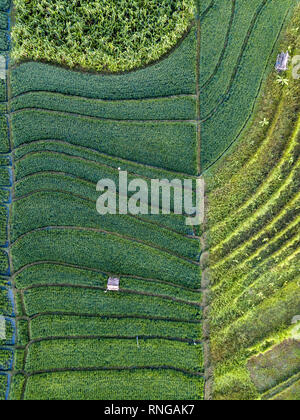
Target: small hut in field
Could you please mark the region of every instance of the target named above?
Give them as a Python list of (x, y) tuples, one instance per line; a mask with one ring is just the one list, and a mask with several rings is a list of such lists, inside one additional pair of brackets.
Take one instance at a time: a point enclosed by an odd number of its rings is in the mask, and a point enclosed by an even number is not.
[(117, 278), (110, 277), (108, 280), (107, 287), (107, 291), (119, 291), (120, 287), (120, 280), (121, 279)]
[(290, 57), (288, 52), (284, 53), (283, 51), (282, 53), (278, 55), (276, 65), (275, 67), (278, 72), (280, 72), (288, 70), (288, 62)]

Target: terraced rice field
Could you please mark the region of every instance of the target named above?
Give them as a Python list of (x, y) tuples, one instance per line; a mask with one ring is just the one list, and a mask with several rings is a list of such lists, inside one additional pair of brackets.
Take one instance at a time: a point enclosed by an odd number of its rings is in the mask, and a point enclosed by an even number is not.
[[(0, 341), (0, 399), (176, 399), (180, 400), (284, 398), (284, 394), (297, 392), (296, 372), (290, 368), (273, 380), (260, 376), (258, 355), (290, 339), (291, 318), (300, 313), (298, 279), (299, 265), (299, 83), (289, 75), (289, 86), (282, 88), (271, 71), (281, 43), (296, 50), (299, 37), (296, 29), (299, 12), (291, 23), (293, 0), (235, 0), (198, 0), (195, 17), (182, 39), (168, 55), (146, 67), (133, 72), (110, 74), (81, 72), (38, 61), (10, 62), (1, 98), (0, 167), (0, 227), (0, 313), (6, 317), (7, 339)], [(96, 183), (103, 177), (118, 181), (120, 169), (128, 171), (129, 179), (142, 178), (150, 185), (151, 179), (197, 179), (201, 174), (206, 178), (208, 206), (205, 226), (193, 227), (185, 225), (185, 218), (172, 211), (172, 215), (99, 215), (96, 211)], [(1, 14), (8, 41), (10, 2), (0, 1)], [(105, 292), (108, 276), (120, 277), (120, 293)], [(270, 125), (259, 124), (267, 116)]]

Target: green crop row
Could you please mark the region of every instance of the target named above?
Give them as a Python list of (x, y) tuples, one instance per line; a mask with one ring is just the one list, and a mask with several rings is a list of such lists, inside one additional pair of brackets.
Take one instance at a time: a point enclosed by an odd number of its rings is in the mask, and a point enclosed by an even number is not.
[(1, 374), (0, 375), (0, 400), (5, 400), (6, 391), (7, 385), (7, 375)]
[(17, 321), (18, 341), (18, 345), (21, 346), (26, 346), (29, 341), (29, 334), (28, 321), (24, 320), (19, 320)]
[[(0, 288), (0, 300), (1, 316), (11, 316), (12, 312), (12, 309), (11, 304), (8, 297), (8, 293), (7, 289)], [(1, 265), (1, 259), (0, 262), (0, 268), (2, 268)], [(1, 253), (0, 256), (1, 258)]]
[[(224, 101), (209, 120), (205, 121), (202, 126), (202, 168), (206, 169), (222, 155), (222, 154), (238, 136), (244, 127), (252, 112), (251, 112), (256, 100), (270, 55), (275, 59), (275, 55), (273, 52), (273, 42), (276, 38), (282, 27), (282, 17), (291, 6), (291, 0), (285, 0), (281, 2), (279, 8), (276, 1), (269, 2), (259, 18), (254, 32), (250, 38), (243, 57), (230, 93)], [(270, 24), (266, 26), (266, 21), (272, 20)], [(244, 86), (252, 86), (245, 91)], [(255, 66), (255, 71), (248, 71)], [(260, 47), (264, 44), (264, 48)]]
[(0, 202), (3, 203), (7, 203), (9, 200), (10, 193), (8, 189), (0, 189)]
[(234, 354), (244, 347), (248, 347), (252, 346), (280, 329), (289, 328), (291, 324), (291, 320), (299, 311), (300, 294), (298, 282), (294, 281), (289, 283), (286, 287), (282, 289), (269, 299), (264, 300), (264, 302), (233, 323), (213, 337), (213, 357), (215, 361)]
[(12, 246), (14, 267), (16, 271), (30, 263), (42, 261), (46, 259), (52, 262), (59, 262), (73, 264), (84, 267), (97, 269), (116, 274), (124, 274), (167, 281), (193, 288), (199, 288), (199, 278), (200, 270), (198, 266), (161, 251), (124, 239), (107, 234), (73, 229), (49, 229), (47, 230), (34, 232), (25, 236), (16, 242)]
[[(49, 264), (41, 264), (35, 266), (29, 267), (15, 276), (15, 284), (18, 289), (25, 289), (35, 285), (58, 284), (65, 284), (97, 287), (105, 289), (107, 285), (108, 275), (100, 272), (96, 272), (58, 265), (54, 266)], [(153, 294), (167, 296), (199, 304), (201, 300), (201, 295), (197, 292), (184, 289), (180, 287), (153, 281), (125, 277), (121, 279), (120, 288), (125, 291), (128, 290)]]
[(2, 245), (3, 247), (7, 241), (7, 227), (8, 213), (8, 209), (4, 206), (0, 205), (0, 246)]
[(217, 286), (213, 287), (211, 292), (212, 310), (212, 318), (218, 317), (218, 311), (229, 305), (238, 296), (242, 294), (244, 290), (251, 286), (265, 273), (271, 272), (278, 265), (285, 263), (285, 260), (289, 260), (293, 259), (294, 255), (297, 255), (300, 242), (298, 237), (296, 236), (285, 243), (284, 247), (279, 248), (265, 259), (259, 263), (256, 267), (249, 270), (245, 270), (238, 276), (236, 276), (234, 271), (231, 272), (231, 275), (226, 278), (224, 282), (220, 282)]
[(190, 321), (201, 320), (201, 311), (199, 307), (189, 305), (185, 305), (181, 303), (157, 297), (152, 297), (123, 293), (106, 293), (101, 290), (93, 290), (85, 289), (83, 294), (83, 289), (79, 288), (63, 287), (49, 287), (32, 288), (24, 293), (24, 298), (26, 311), (29, 316), (41, 313), (54, 313), (61, 312), (69, 314), (86, 314), (95, 315), (103, 317), (111, 316), (124, 317), (130, 316), (137, 317), (161, 317), (165, 319), (178, 319)]
[[(196, 125), (192, 123), (156, 123), (112, 122), (43, 111), (20, 111), (12, 116), (12, 127), (14, 147), (34, 141), (51, 139), (65, 141), (72, 144), (90, 147), (101, 152), (146, 164), (193, 175), (197, 175), (196, 154), (197, 148)], [(177, 156), (181, 156), (180, 161)]]
[[(95, 189), (95, 184), (93, 183), (82, 180), (71, 175), (69, 176), (53, 172), (44, 172), (31, 175), (22, 179), (15, 184), (15, 197), (20, 198), (39, 190), (52, 191), (64, 191), (64, 192), (80, 196), (95, 203), (99, 196)], [(163, 229), (168, 228), (180, 234), (187, 235), (193, 235), (193, 231), (190, 226), (186, 226), (184, 216), (171, 213), (170, 215), (151, 215), (139, 215), (138, 219), (142, 221), (153, 223), (156, 228), (160, 227)], [(7, 202), (9, 195), (7, 191), (2, 193)], [(19, 167), (17, 163), (17, 170)], [(0, 198), (1, 196), (1, 189), (0, 191)]]
[(2, 274), (6, 275), (9, 269), (9, 265), (8, 256), (6, 252), (0, 249), (0, 274)]
[(36, 372), (42, 370), (82, 368), (101, 367), (105, 368), (116, 367), (128, 367), (130, 368), (148, 366), (159, 367), (168, 366), (193, 372), (201, 372), (203, 368), (203, 362), (201, 346), (167, 340), (145, 339), (136, 340), (126, 339), (65, 339), (61, 340), (54, 340), (32, 343), (29, 347), (25, 368), (26, 373)]
[(222, 223), (217, 224), (211, 232), (210, 237), (211, 243), (215, 245), (222, 243), (227, 235), (227, 242), (234, 235), (236, 235), (235, 230), (239, 230), (239, 226), (248, 223), (249, 215), (256, 214), (266, 208), (270, 208), (271, 204), (278, 212), (288, 201), (296, 190), (299, 174), (299, 165), (295, 164), (297, 162), (299, 153), (296, 146), (290, 153), (286, 153), (282, 156), (281, 160), (274, 168), (256, 192), (252, 195), (252, 199), (247, 201), (239, 208), (231, 214), (229, 218), (225, 219)]
[(215, 261), (220, 259), (231, 253), (244, 242), (251, 239), (261, 231), (261, 241), (266, 242), (271, 236), (268, 224), (279, 219), (281, 212), (286, 213), (279, 223), (274, 228), (276, 233), (279, 225), (282, 230), (288, 222), (287, 212), (289, 207), (293, 207), (294, 211), (296, 206), (294, 197), (300, 188), (300, 166), (299, 164), (295, 171), (290, 174), (292, 175), (288, 181), (268, 203), (252, 215), (250, 219), (246, 219), (239, 229), (235, 230), (232, 235), (228, 236), (225, 242), (216, 247), (213, 252), (214, 258)]
[(0, 167), (0, 186), (3, 187), (9, 187), (10, 185), (10, 176), (9, 171), (7, 167)]
[(156, 97), (196, 93), (196, 38), (193, 29), (178, 48), (164, 60), (154, 65), (136, 72), (119, 75), (104, 75), (84, 74), (41, 63), (30, 62), (21, 64), (12, 70), (11, 78), (12, 92), (13, 96), (32, 91), (49, 91), (92, 98), (112, 100), (154, 98)]
[[(48, 193), (42, 192), (16, 202), (13, 204), (12, 241), (16, 240), (18, 237), (35, 229), (50, 226), (74, 226), (98, 229), (109, 232), (135, 240), (141, 241), (151, 246), (158, 247), (167, 250), (184, 257), (196, 260), (199, 255), (200, 249), (199, 241), (183, 237), (168, 230), (161, 228), (126, 215), (113, 215), (109, 214), (101, 216), (97, 213), (95, 203), (71, 196), (65, 193)], [(4, 222), (6, 221), (6, 213), (5, 215)]]
[(9, 41), (8, 36), (6, 31), (0, 30), (0, 51), (7, 51), (9, 47)]
[[(203, 22), (204, 28), (202, 34), (201, 50), (207, 54), (211, 54), (211, 60), (216, 60), (217, 62), (209, 68), (206, 67), (204, 62), (204, 73), (202, 77), (202, 70), (200, 65), (200, 74), (202, 84), (207, 83), (202, 89), (202, 93), (200, 96), (202, 120), (208, 116), (212, 110), (216, 107), (230, 86), (231, 81), (240, 55), (250, 27), (252, 18), (258, 17), (264, 0), (252, 0), (251, 4), (242, 0), (235, 0), (235, 10), (231, 24), (229, 35), (225, 46), (225, 36), (228, 29), (227, 24), (223, 26), (218, 25), (218, 21), (215, 15), (220, 7), (226, 6), (228, 19), (225, 14), (226, 23), (230, 18), (232, 6), (228, 4), (230, 2), (222, 2), (218, 0), (219, 4), (207, 16)], [(216, 31), (220, 31), (221, 27), (224, 35), (224, 42), (216, 43), (212, 42), (213, 35)], [(204, 54), (202, 59), (205, 61), (206, 57)], [(208, 76), (216, 74), (215, 76), (208, 78)], [(218, 62), (219, 57), (223, 60)], [(209, 18), (210, 16), (215, 19)]]
[[(30, 152), (30, 151), (19, 160), (15, 159), (15, 174), (17, 182), (24, 179), (22, 178), (29, 177), (27, 181), (27, 185), (31, 186), (31, 191), (35, 191), (39, 189), (32, 184), (34, 180), (30, 178), (33, 175), (38, 175), (42, 177), (41, 172), (55, 172), (54, 176), (61, 176), (62, 191), (79, 192), (83, 198), (88, 198), (95, 201), (100, 197), (101, 193), (96, 191), (96, 186), (99, 180), (108, 179), (114, 182), (116, 188), (117, 196), (120, 191), (119, 185), (120, 177), (120, 171), (110, 167), (93, 161), (88, 160), (84, 157), (79, 157), (68, 154), (66, 150), (58, 152), (54, 151)], [(170, 202), (171, 220), (176, 219), (184, 225), (185, 222), (183, 215), (173, 215), (174, 203), (174, 194), (175, 188), (172, 188), (170, 194)], [(147, 183), (148, 195), (148, 204), (151, 205), (152, 180), (142, 178)], [(132, 181), (136, 181), (139, 177), (129, 173), (127, 177), (128, 183)], [(195, 199), (195, 193), (196, 181), (191, 179), (193, 191), (193, 199)], [(159, 195), (160, 199), (159, 208), (162, 208), (162, 188), (160, 188)], [(72, 178), (70, 185), (66, 185), (66, 175)], [(182, 188), (182, 204), (185, 204), (184, 197), (184, 189)], [(128, 197), (132, 196), (136, 191), (136, 187), (134, 192), (128, 191)], [(181, 177), (175, 178), (180, 180), (183, 188), (184, 181)], [(42, 189), (46, 189), (41, 184), (43, 177), (38, 183)], [(4, 173), (6, 170), (8, 178), (8, 170), (3, 168)], [(158, 178), (160, 180), (169, 178)], [(185, 211), (183, 207), (179, 210)], [(59, 190), (58, 185), (55, 190)], [(148, 212), (151, 213), (150, 206)]]
[[(217, 0), (201, 22), (201, 46), (200, 53), (201, 51), (200, 66), (200, 84), (202, 85), (209, 79), (218, 63), (223, 50), (228, 28), (231, 22), (232, 9), (230, 6), (230, 2), (221, 0)], [(222, 24), (220, 24), (220, 16), (222, 16)], [(205, 95), (205, 90), (203, 90), (203, 94)]]
[(296, 211), (296, 208), (291, 208), (290, 212), (292, 215), (284, 230), (280, 230), (280, 223), (278, 226), (278, 233), (269, 239), (263, 242), (257, 243), (255, 239), (246, 246), (244, 250), (241, 250), (217, 266), (216, 266), (211, 270), (216, 280), (226, 281), (227, 278), (232, 278), (236, 276), (241, 276), (245, 269), (251, 270), (256, 267), (264, 261), (263, 260), (282, 247), (298, 233), (300, 218), (295, 215)]
[(4, 349), (0, 349), (0, 371), (5, 371), (10, 369), (12, 362), (13, 353), (12, 350)]
[[(299, 155), (299, 124), (297, 115), (300, 109), (298, 98), (300, 91), (297, 81), (293, 83), (281, 100), (277, 110), (266, 105), (272, 100), (272, 95), (280, 95), (275, 84), (275, 77), (268, 78), (268, 91), (265, 99), (261, 104), (262, 109), (252, 128), (247, 135), (248, 142), (242, 142), (233, 154), (231, 159), (226, 159), (220, 172), (220, 178), (223, 174), (222, 185), (217, 185), (210, 194), (211, 211), (209, 215), (214, 221), (213, 231), (225, 231), (225, 237), (249, 215), (264, 203), (280, 188), (293, 166)], [(234, 161), (239, 163), (238, 154), (242, 147), (242, 155), (249, 155), (247, 160), (243, 162), (243, 166), (235, 169)], [(273, 122), (265, 132), (260, 126), (259, 122), (264, 116)], [(245, 144), (249, 145), (260, 144), (251, 156), (245, 148)], [(233, 174), (224, 176), (223, 172), (227, 171), (227, 166)], [(213, 184), (211, 176), (208, 184)], [(222, 202), (218, 199), (223, 196)], [(228, 232), (228, 226), (232, 229)], [(274, 85), (277, 90), (274, 92)], [(265, 133), (265, 138), (261, 138)], [(238, 194), (234, 193), (238, 190)]]
[[(241, 295), (236, 295), (232, 298), (233, 292), (229, 296), (227, 293), (227, 299), (231, 296), (230, 305), (227, 301), (227, 306), (222, 310), (220, 305), (217, 318), (213, 321), (214, 331), (215, 331), (221, 327), (223, 328), (229, 325), (241, 316), (252, 310), (266, 299), (272, 296), (290, 282), (297, 277), (298, 272), (297, 263), (297, 258), (299, 258), (299, 253), (292, 258), (290, 258), (277, 266), (275, 266), (271, 273), (267, 272), (260, 277), (251, 285), (244, 289)], [(214, 306), (216, 306), (218, 302), (214, 302)]]
[[(112, 157), (101, 153), (89, 148), (89, 145), (80, 146), (76, 146), (66, 142), (51, 140), (47, 140), (45, 141), (38, 141), (22, 145), (14, 150), (14, 154), (15, 160), (18, 160), (26, 155), (30, 153), (41, 151), (51, 151), (59, 153), (64, 153), (68, 155), (81, 157), (90, 161), (93, 161), (107, 167), (112, 170), (117, 170), (120, 168), (132, 175), (134, 174), (151, 179), (163, 179), (174, 180), (174, 173), (160, 168), (155, 168), (137, 163), (123, 160), (117, 157)], [(176, 173), (176, 178), (183, 180), (187, 177)]]
[(141, 319), (132, 319), (126, 318), (122, 319), (99, 317), (93, 318), (81, 316), (42, 316), (32, 319), (30, 324), (31, 336), (32, 340), (41, 338), (56, 337), (97, 336), (134, 337), (149, 336), (176, 338), (190, 340), (198, 340), (202, 338), (202, 325), (199, 323), (188, 323), (159, 320)]
[(0, 116), (0, 151), (1, 153), (5, 153), (9, 152), (10, 149), (8, 135), (8, 131), (6, 117), (4, 116)]
[(115, 371), (93, 372), (69, 372), (52, 374), (48, 373), (30, 377), (27, 384), (25, 395), (25, 400), (94, 400), (138, 400), (142, 399), (147, 400), (170, 400), (174, 398), (177, 400), (199, 400), (203, 399), (204, 387), (204, 381), (198, 378), (169, 370), (139, 370), (137, 371)]
[(3, 30), (7, 30), (8, 28), (8, 15), (4, 12), (0, 12), (0, 29)]
[(31, 92), (24, 95), (19, 96), (13, 99), (11, 105), (11, 110), (15, 111), (27, 108), (43, 109), (57, 111), (67, 112), (106, 119), (123, 120), (196, 120), (196, 98), (190, 97), (165, 98), (131, 101), (107, 101), (75, 97), (59, 94), (47, 92)]

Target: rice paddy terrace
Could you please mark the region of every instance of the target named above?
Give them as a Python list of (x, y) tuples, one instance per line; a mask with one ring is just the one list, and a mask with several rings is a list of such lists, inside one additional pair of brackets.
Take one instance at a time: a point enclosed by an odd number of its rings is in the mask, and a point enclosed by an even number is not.
[[(271, 72), (279, 48), (290, 48), (295, 52), (299, 46), (299, 10), (293, 15), (294, 0), (201, 0), (195, 18), (184, 20), (184, 34), (173, 49), (159, 60), (135, 71), (112, 74), (83, 72), (43, 61), (27, 55), (32, 45), (18, 41), (18, 35), (26, 33), (26, 19), (18, 22), (18, 6), (20, 15), (32, 4), (17, 0), (14, 18), (16, 28), (14, 62), (8, 62), (7, 78), (1, 80), (0, 190), (0, 314), (6, 319), (6, 338), (0, 341), (0, 399), (20, 400), (43, 399), (286, 399), (299, 394), (299, 337), (292, 319), (300, 314), (299, 277), (299, 82), (287, 74), (288, 86), (281, 86)], [(196, 179), (204, 173), (207, 183), (207, 219), (204, 228), (186, 226), (184, 215), (99, 215), (96, 211), (96, 183), (103, 177), (118, 181), (120, 167), (131, 179), (142, 178), (150, 184), (151, 179)], [(0, 55), (7, 57), (10, 38), (10, 1), (0, 1)], [(120, 277), (120, 291), (104, 293), (109, 276)], [(284, 367), (278, 368), (284, 354), (289, 357)], [(182, 2), (189, 12), (190, 2)]]

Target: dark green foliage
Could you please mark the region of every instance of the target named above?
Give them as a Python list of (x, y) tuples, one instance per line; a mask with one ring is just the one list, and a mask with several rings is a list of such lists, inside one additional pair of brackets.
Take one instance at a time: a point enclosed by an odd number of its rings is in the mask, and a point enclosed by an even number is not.
[[(111, 122), (54, 113), (38, 111), (22, 111), (12, 116), (12, 127), (15, 146), (37, 140), (52, 139), (65, 141), (77, 145), (86, 146), (107, 154), (138, 162), (193, 175), (197, 174), (196, 161), (196, 125), (191, 123), (146, 123), (124, 122)], [(181, 156), (180, 161), (177, 156)]]
[[(250, 117), (263, 80), (266, 68), (273, 66), (273, 61), (269, 61), (270, 57), (275, 59), (274, 48), (274, 41), (280, 32), (282, 28), (283, 17), (292, 5), (292, 0), (284, 0), (279, 3), (275, 1), (268, 2), (258, 17), (257, 22), (252, 33), (242, 56), (238, 67), (235, 71), (228, 94), (223, 95), (219, 104), (216, 109), (209, 100), (210, 111), (205, 112), (205, 105), (201, 105), (202, 113), (202, 118), (207, 119), (209, 112), (212, 111), (211, 117), (202, 124), (202, 169), (206, 169), (221, 156), (221, 155), (239, 135), (245, 124)], [(212, 92), (215, 98), (219, 89)], [(249, 70), (255, 67), (255, 71)], [(246, 84), (249, 88), (245, 90)], [(269, 20), (270, 24), (266, 25)]]
[[(14, 203), (13, 214), (17, 215), (17, 219), (13, 220), (12, 240), (15, 240), (23, 234), (42, 227), (53, 226), (75, 226), (97, 229), (109, 232), (135, 240), (141, 241), (151, 246), (158, 247), (183, 256), (184, 257), (196, 260), (200, 251), (199, 242), (195, 240), (186, 238), (162, 228), (158, 229), (155, 225), (145, 223), (133, 217), (125, 215), (110, 215), (100, 216), (95, 210), (95, 202), (87, 202), (86, 200), (74, 197), (64, 193), (37, 193), (34, 195)], [(1, 219), (1, 206), (0, 208), (0, 224), (2, 218), (4, 227), (6, 223), (7, 215), (5, 210)], [(5, 229), (0, 237), (3, 242), (7, 239)]]
[(150, 370), (139, 370), (137, 371), (120, 371), (88, 372), (69, 372), (53, 374), (44, 374), (30, 377), (26, 388), (25, 397), (26, 400), (55, 400), (59, 395), (59, 399), (66, 400), (125, 400), (170, 400), (174, 398), (177, 400), (203, 400), (204, 384), (201, 378), (182, 374), (182, 373), (165, 370), (154, 371)]
[(27, 315), (31, 315), (48, 312), (61, 312), (69, 314), (74, 314), (74, 310), (77, 314), (82, 314), (97, 315), (103, 317), (112, 316), (121, 317), (138, 317), (172, 319), (178, 319), (188, 321), (201, 321), (201, 311), (199, 307), (187, 305), (157, 297), (150, 298), (146, 296), (123, 293), (106, 293), (102, 290), (94, 290), (86, 289), (83, 294), (81, 288), (61, 287), (41, 287), (29, 290), (24, 293)]
[(153, 98), (172, 95), (192, 94), (196, 94), (196, 41), (195, 32), (192, 30), (190, 34), (174, 52), (167, 58), (159, 63), (137, 72), (129, 73), (121, 75), (102, 75), (84, 74), (70, 71), (46, 64), (29, 62), (16, 67), (12, 72), (11, 80), (12, 86), (13, 96), (26, 92), (35, 91), (46, 91), (57, 92), (85, 97), (111, 100)]
[(30, 345), (26, 365), (26, 371), (30, 373), (42, 370), (61, 369), (83, 368), (99, 367), (97, 368), (126, 367), (130, 368), (147, 366), (158, 367), (168, 366), (193, 372), (201, 372), (203, 367), (203, 363), (201, 355), (197, 346), (179, 342), (164, 340), (140, 339), (138, 343), (136, 339), (131, 340), (113, 339), (72, 339), (66, 340), (51, 340), (34, 343)]
[(11, 0), (0, 0), (0, 10), (4, 10), (4, 11), (8, 10), (11, 4)]
[(202, 333), (202, 327), (201, 323), (189, 323), (166, 321), (160, 320), (121, 318), (121, 319), (100, 317), (93, 318), (81, 316), (40, 316), (31, 320), (31, 329), (32, 339), (36, 339), (52, 337), (97, 336), (110, 337), (108, 336), (121, 337), (133, 337), (142, 336), (151, 337), (155, 336), (160, 337), (170, 337), (189, 340), (197, 340), (201, 339)]
[(196, 98), (187, 96), (185, 97), (152, 99), (146, 100), (139, 100), (107, 101), (92, 99), (88, 99), (59, 94), (43, 92), (32, 92), (16, 97), (12, 102), (11, 109), (14, 111), (26, 108), (37, 108), (67, 112), (106, 119), (123, 120), (192, 120), (196, 119)]
[(8, 153), (10, 149), (8, 136), (8, 132), (7, 121), (5, 116), (0, 116), (0, 152), (3, 153)]
[(0, 51), (7, 51), (9, 47), (9, 41), (8, 36), (6, 31), (0, 30)]

